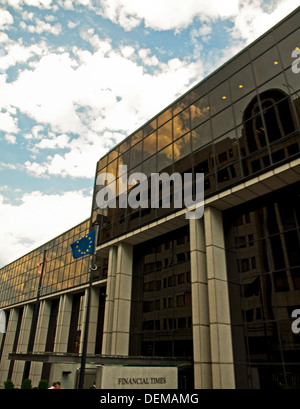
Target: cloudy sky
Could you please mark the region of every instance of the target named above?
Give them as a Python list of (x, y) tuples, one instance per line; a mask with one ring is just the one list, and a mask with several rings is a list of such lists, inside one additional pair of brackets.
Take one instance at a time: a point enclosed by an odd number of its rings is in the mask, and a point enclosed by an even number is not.
[(62, 0), (0, 0), (0, 244), (0, 267), (14, 260), (85, 219), (90, 215), (94, 173), (97, 160), (116, 144), (197, 83), (295, 9), (299, 4), (298, 0)]

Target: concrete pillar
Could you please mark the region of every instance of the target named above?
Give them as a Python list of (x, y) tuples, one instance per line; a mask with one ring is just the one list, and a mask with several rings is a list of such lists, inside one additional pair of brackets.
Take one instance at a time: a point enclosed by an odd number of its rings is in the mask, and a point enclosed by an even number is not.
[(7, 323), (6, 334), (2, 355), (0, 363), (0, 388), (2, 388), (4, 383), (7, 379), (10, 363), (11, 362), (8, 358), (8, 356), (12, 351), (16, 333), (19, 311), (17, 308), (12, 308), (10, 311), (9, 319)]
[(103, 332), (102, 355), (111, 355), (112, 335), (113, 324), (114, 310), (114, 305), (116, 273), (117, 257), (117, 247), (110, 247), (109, 251), (108, 270), (105, 306)]
[(54, 345), (54, 353), (61, 352), (67, 352), (69, 335), (70, 323), (72, 311), (72, 295), (64, 294), (60, 299), (58, 315), (57, 322), (57, 326)]
[(206, 247), (207, 269), (209, 304), (210, 335), (211, 343), (212, 377), (212, 385), (214, 389), (219, 388), (226, 389), (235, 388), (235, 382), (231, 327), (231, 322), (229, 300), (227, 275), (226, 260), (224, 237), (222, 215), (220, 211), (212, 207), (206, 207), (204, 214)]
[[(20, 331), (17, 348), (16, 353), (27, 353), (29, 339), (32, 322), (33, 315), (34, 309), (34, 304), (28, 304), (24, 306), (24, 308)], [(26, 361), (16, 360), (14, 365), (14, 369), (12, 379), (12, 381), (16, 387), (20, 388), (22, 384), (25, 362)]]
[(208, 293), (207, 271), (206, 264), (206, 251), (204, 227), (204, 221), (202, 217), (201, 219), (190, 219), (190, 251), (191, 273), (192, 310), (193, 338), (194, 380), (194, 387), (197, 389), (212, 389), (212, 383), (210, 337), (209, 316)]
[(120, 355), (127, 356), (129, 353), (130, 320), (131, 304), (132, 282), (133, 251), (133, 246), (124, 243), (120, 243), (118, 246), (116, 271), (115, 292), (115, 299), (113, 319), (112, 338), (112, 342), (111, 351), (112, 355)]
[[(37, 325), (35, 341), (33, 349), (33, 353), (44, 352), (46, 347), (47, 337), (50, 317), (51, 309), (51, 301), (47, 300), (41, 301)], [(32, 386), (38, 386), (39, 380), (40, 382), (42, 372), (43, 364), (42, 362), (32, 362), (31, 364), (29, 377), (32, 381)]]
[[(92, 288), (91, 293), (91, 299), (89, 317), (88, 337), (87, 350), (87, 354), (95, 354), (96, 338), (97, 334), (98, 312), (99, 308), (99, 304), (100, 288)], [(82, 327), (80, 343), (80, 353), (82, 353), (84, 339), (85, 325), (86, 312), (88, 299), (88, 293), (89, 289), (86, 289), (84, 299), (84, 304), (82, 314)]]

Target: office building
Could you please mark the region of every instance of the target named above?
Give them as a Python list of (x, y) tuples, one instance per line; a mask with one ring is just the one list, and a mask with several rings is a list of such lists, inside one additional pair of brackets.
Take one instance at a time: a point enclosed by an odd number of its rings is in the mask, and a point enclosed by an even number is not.
[[(103, 369), (112, 368), (121, 374), (124, 368), (134, 368), (138, 372), (146, 368), (177, 371), (177, 388), (272, 388), (300, 388), (300, 334), (293, 330), (293, 311), (300, 309), (300, 67), (293, 51), (300, 49), (300, 7), (270, 30), (128, 137), (97, 162), (91, 218), (0, 270), (0, 307), (7, 313), (7, 331), (0, 339), (0, 385), (8, 378), (19, 386), (24, 378), (30, 378), (35, 385), (42, 377), (52, 381), (59, 377), (67, 387), (77, 387), (83, 343), (90, 269), (90, 256), (72, 260), (70, 244), (97, 225), (99, 229), (91, 295), (85, 383), (87, 388), (96, 375), (99, 384)], [(117, 187), (120, 183), (125, 164), (129, 175), (140, 172), (150, 178), (152, 173), (191, 174), (204, 173), (204, 216), (197, 219), (187, 219), (187, 208), (165, 207), (142, 207), (133, 207), (99, 209), (96, 198), (101, 187), (96, 184), (97, 176), (106, 172), (115, 175)], [(40, 305), (33, 353), (28, 355), (28, 344), (38, 285), (37, 266), (46, 248), (49, 260), (40, 295)], [(122, 386), (127, 378), (119, 376), (118, 381)], [(175, 196), (171, 186), (171, 205)], [(160, 204), (164, 201), (160, 189)]]

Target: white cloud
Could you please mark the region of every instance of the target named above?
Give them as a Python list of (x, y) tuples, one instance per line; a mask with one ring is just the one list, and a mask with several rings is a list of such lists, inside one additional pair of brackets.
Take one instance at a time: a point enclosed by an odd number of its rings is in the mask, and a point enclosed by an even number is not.
[(19, 131), (18, 126), (18, 122), (17, 118), (13, 118), (8, 112), (0, 112), (0, 130), (9, 133), (16, 133)]
[(20, 22), (20, 27), (24, 30), (26, 30), (31, 33), (36, 33), (40, 34), (44, 32), (50, 33), (56, 36), (60, 34), (62, 30), (62, 26), (58, 23), (53, 25), (48, 22), (45, 22), (39, 19), (35, 19), (34, 24), (30, 24), (28, 25), (24, 22)]
[(234, 16), (238, 14), (238, 0), (224, 1), (220, 0), (216, 0), (209, 2), (205, 0), (187, 0), (183, 2), (182, 0), (142, 0), (101, 0), (102, 12), (103, 16), (120, 25), (126, 30), (130, 30), (139, 25), (144, 21), (145, 26), (157, 30), (169, 30), (186, 28), (196, 18), (205, 21), (206, 19), (227, 18)]
[(43, 9), (50, 9), (52, 4), (52, 0), (6, 0), (7, 4), (16, 9), (21, 9), (24, 5), (38, 8)]
[(12, 15), (6, 10), (0, 9), (0, 29), (7, 29), (13, 24), (14, 20)]
[[(20, 197), (18, 203), (10, 203), (3, 194), (4, 192), (0, 195), (0, 226), (1, 224), (0, 239), (1, 243), (5, 243), (0, 249), (0, 262), (3, 266), (8, 263), (41, 245), (89, 217), (91, 205), (91, 195), (86, 195), (81, 191), (71, 191), (60, 194), (46, 194), (36, 191), (37, 192), (27, 193)], [(55, 213), (55, 223), (52, 217)]]
[(5, 138), (8, 143), (12, 144), (16, 144), (17, 142), (17, 140), (16, 135), (10, 134), (5, 134), (4, 138)]
[(8, 35), (4, 33), (0, 33), (0, 44), (4, 51), (5, 51), (5, 55), (0, 57), (0, 70), (6, 70), (10, 67), (14, 66), (18, 63), (26, 64), (30, 59), (35, 58), (39, 58), (46, 53), (48, 48), (44, 41), (40, 41), (39, 43), (28, 46), (23, 46), (22, 39), (15, 41), (9, 39)]
[(232, 30), (232, 35), (234, 38), (245, 39), (248, 44), (253, 41), (281, 20), (299, 6), (299, 0), (278, 0), (272, 3), (268, 7), (264, 7), (264, 3), (260, 0), (254, 1), (250, 0), (240, 1), (239, 12), (233, 17), (234, 26)]
[(63, 134), (51, 139), (47, 139), (43, 138), (39, 143), (35, 145), (36, 148), (41, 149), (63, 149), (67, 147), (68, 147), (69, 142), (70, 138), (69, 136), (65, 134)]

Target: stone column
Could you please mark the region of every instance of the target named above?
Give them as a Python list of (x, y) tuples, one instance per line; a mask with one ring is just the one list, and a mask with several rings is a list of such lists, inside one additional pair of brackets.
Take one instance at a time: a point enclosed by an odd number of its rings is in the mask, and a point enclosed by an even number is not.
[[(32, 322), (34, 308), (34, 304), (28, 304), (24, 306), (24, 308), (20, 331), (17, 348), (16, 353), (27, 353), (29, 339)], [(21, 387), (23, 376), (24, 371), (25, 361), (16, 360), (14, 365), (14, 369), (12, 379), (13, 384), (14, 382), (15, 387)]]
[(117, 258), (117, 247), (110, 247), (109, 251), (108, 272), (106, 292), (105, 308), (104, 317), (103, 334), (102, 355), (111, 355), (112, 336), (113, 322), (114, 313), (115, 291), (116, 272)]
[(222, 214), (220, 211), (212, 207), (207, 207), (204, 213), (206, 248), (209, 307), (212, 371), (212, 385), (214, 389), (219, 388), (226, 389), (235, 388), (235, 382), (231, 327), (227, 274), (225, 248), (223, 227)]
[(64, 294), (60, 299), (58, 315), (57, 322), (57, 326), (54, 345), (54, 353), (61, 352), (67, 352), (69, 333), (70, 327), (70, 323), (72, 311), (72, 295)]
[(209, 316), (208, 293), (207, 271), (206, 264), (206, 251), (204, 227), (204, 221), (202, 217), (201, 219), (190, 219), (190, 252), (191, 274), (192, 310), (193, 339), (194, 377), (194, 385), (195, 389), (212, 389), (212, 384), (210, 337)]
[(115, 295), (112, 335), (112, 342), (111, 351), (112, 355), (120, 355), (127, 356), (129, 353), (130, 320), (131, 304), (132, 282), (133, 251), (133, 246), (124, 243), (120, 243), (118, 246), (116, 270)]
[[(91, 293), (91, 299), (89, 316), (88, 337), (87, 349), (86, 354), (95, 354), (95, 349), (97, 332), (98, 314), (99, 306), (99, 302), (100, 288), (92, 288)], [(89, 289), (86, 289), (84, 299), (84, 304), (82, 314), (82, 326), (80, 344), (80, 353), (82, 353), (84, 337), (85, 328), (86, 308), (87, 310), (88, 293)]]
[(1, 359), (0, 364), (0, 388), (2, 388), (4, 383), (7, 379), (10, 364), (11, 360), (8, 359), (8, 356), (12, 351), (15, 338), (18, 320), (19, 312), (18, 308), (12, 308), (10, 311), (9, 319), (7, 323), (6, 333), (4, 345)]
[[(45, 352), (50, 317), (51, 309), (51, 301), (47, 300), (41, 301), (37, 325), (35, 341), (33, 349), (33, 353), (41, 352)], [(32, 381), (32, 386), (38, 386), (39, 380), (40, 382), (43, 366), (43, 362), (32, 362), (30, 369), (30, 373), (29, 377)]]

